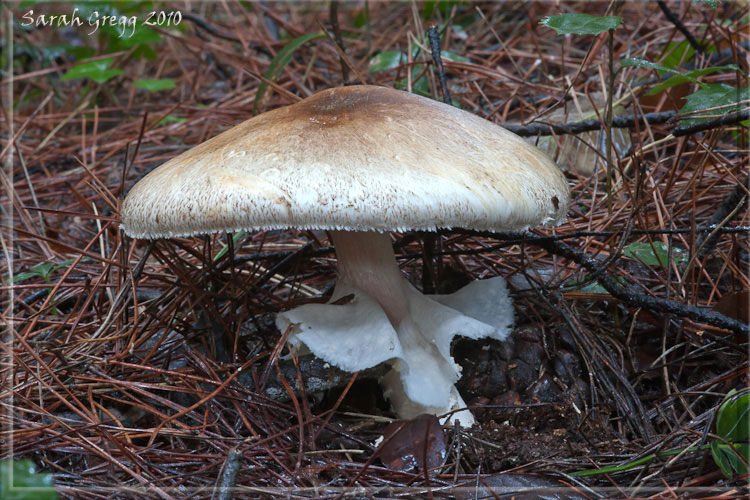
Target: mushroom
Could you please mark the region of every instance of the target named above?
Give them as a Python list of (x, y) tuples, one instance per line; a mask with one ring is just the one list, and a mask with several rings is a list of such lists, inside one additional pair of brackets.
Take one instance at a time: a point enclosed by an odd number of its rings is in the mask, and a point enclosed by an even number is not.
[(435, 231), (444, 227), (508, 232), (563, 220), (569, 195), (566, 178), (545, 154), (503, 128), (455, 107), (412, 94), (378, 86), (350, 86), (322, 91), (295, 104), (261, 114), (185, 152), (150, 172), (130, 190), (121, 207), (122, 229), (133, 238), (155, 238), (184, 236), (221, 231), (248, 231), (289, 228), (329, 230), (335, 247), (338, 269), (337, 285), (328, 304), (307, 304), (277, 315), (279, 329), (290, 328), (290, 344), (300, 349), (304, 344), (313, 354), (342, 369), (353, 372), (387, 361), (393, 368), (383, 379), (385, 393), (401, 418), (410, 418), (420, 413), (442, 414), (451, 411), (464, 426), (474, 421), (454, 385), (461, 371), (449, 354), (453, 337), (505, 339), (513, 322), (513, 308), (502, 277), (475, 281), (451, 295), (424, 296), (403, 277), (393, 253), (390, 231)]

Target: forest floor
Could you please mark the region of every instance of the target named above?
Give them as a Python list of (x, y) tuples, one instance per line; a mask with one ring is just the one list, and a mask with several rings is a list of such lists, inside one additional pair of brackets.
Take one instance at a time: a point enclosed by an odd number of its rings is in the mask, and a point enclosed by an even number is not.
[[(2, 459), (30, 459), (65, 498), (405, 498), (540, 498), (545, 488), (544, 498), (747, 498), (748, 346), (748, 68), (750, 8), (746, 2), (308, 2), (122, 2), (106, 4), (8, 4), (14, 21), (4, 22), (2, 189), (2, 350)], [(376, 381), (382, 369), (347, 375), (308, 356), (290, 360), (273, 315), (301, 303), (325, 301), (335, 282), (335, 256), (324, 231), (272, 231), (150, 241), (129, 239), (119, 228), (119, 207), (129, 188), (151, 168), (251, 117), (344, 83), (385, 85), (444, 99), (426, 31), (433, 23), (439, 28), (443, 62), (453, 105), (516, 131), (554, 156), (572, 188), (567, 221), (557, 227), (495, 234), (456, 229), (425, 239), (425, 233), (392, 233), (403, 273), (420, 289), (448, 294), (474, 279), (505, 276), (512, 291), (517, 321), (509, 341), (457, 339), (452, 352), (464, 371), (457, 387), (478, 421), (472, 428), (440, 427), (428, 419), (398, 422)], [(559, 34), (541, 21), (564, 13), (620, 17), (612, 30), (589, 24)], [(80, 16), (84, 26), (38, 25), (41, 14)], [(113, 26), (89, 24), (106, 13), (126, 22)]]

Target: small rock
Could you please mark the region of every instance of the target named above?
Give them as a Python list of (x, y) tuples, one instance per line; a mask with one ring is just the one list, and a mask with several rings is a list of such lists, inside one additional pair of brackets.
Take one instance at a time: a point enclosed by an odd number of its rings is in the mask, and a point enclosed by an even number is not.
[(569, 351), (563, 350), (559, 350), (556, 355), (554, 361), (554, 371), (558, 378), (563, 381), (566, 385), (570, 385), (580, 373), (580, 363), (577, 357)]
[(526, 325), (519, 328), (514, 332), (519, 340), (523, 340), (528, 342), (541, 343), (543, 336), (541, 329), (536, 326), (532, 325)]
[(525, 340), (518, 343), (516, 358), (523, 361), (528, 364), (534, 366), (539, 366), (542, 362), (544, 355), (544, 350), (542, 344), (538, 342), (530, 342)]
[(551, 402), (557, 400), (561, 393), (560, 389), (549, 374), (545, 373), (540, 379), (536, 381), (529, 391), (529, 396), (532, 400), (540, 402)]
[(508, 376), (511, 389), (515, 390), (519, 392), (523, 392), (536, 380), (537, 368), (533, 367), (521, 360), (517, 360), (516, 362), (509, 365)]
[(521, 404), (520, 395), (515, 390), (509, 390), (497, 396), (491, 400), (491, 405), (504, 406), (517, 406)]

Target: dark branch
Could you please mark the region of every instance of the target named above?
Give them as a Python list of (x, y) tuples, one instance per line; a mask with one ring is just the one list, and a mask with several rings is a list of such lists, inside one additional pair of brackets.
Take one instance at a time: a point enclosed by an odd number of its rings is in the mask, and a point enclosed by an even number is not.
[(674, 24), (677, 29), (682, 33), (695, 51), (701, 53), (704, 51), (703, 47), (692, 35), (687, 28), (673, 12), (669, 8), (663, 0), (657, 0), (657, 3), (667, 19)]
[(439, 79), (443, 95), (444, 103), (451, 105), (452, 103), (451, 96), (447, 85), (445, 71), (441, 56), (439, 37), (437, 26), (432, 23), (428, 28), (428, 36), (430, 43), (432, 56), (436, 64), (438, 71)]
[[(521, 125), (507, 123), (503, 124), (503, 127), (518, 135), (523, 137), (536, 136), (575, 134), (602, 129), (602, 124), (599, 119), (595, 118), (567, 124), (539, 123), (533, 123), (525, 126)], [(636, 121), (640, 123), (659, 124), (667, 122), (676, 116), (675, 111), (665, 111), (667, 112), (648, 113), (644, 115), (635, 116), (630, 114), (614, 117), (612, 124), (613, 128), (628, 128), (633, 127)]]
[(680, 126), (673, 129), (672, 134), (676, 137), (687, 135), (694, 133), (721, 127), (727, 125), (731, 125), (750, 119), (750, 110), (746, 110), (735, 113), (727, 114), (717, 118), (701, 122), (688, 126)]
[[(633, 307), (642, 307), (658, 313), (670, 313), (682, 317), (686, 317), (696, 321), (708, 324), (742, 334), (750, 333), (750, 325), (734, 319), (712, 310), (705, 309), (660, 298), (640, 294), (629, 287), (623, 287), (617, 284), (615, 279), (603, 273), (596, 277), (600, 284), (614, 297)], [(595, 273), (600, 271), (600, 263), (572, 247), (560, 242), (546, 240), (548, 241), (536, 241), (535, 244), (554, 254), (562, 256), (581, 265), (590, 272)], [(717, 341), (724, 340), (716, 337)]]
[[(329, 17), (335, 41), (341, 50), (344, 51), (344, 46), (338, 19), (338, 0), (331, 0), (329, 8)], [(349, 81), (348, 67), (343, 57), (340, 56), (339, 59), (341, 67), (342, 76), (344, 85), (347, 85)]]
[[(557, 135), (576, 134), (603, 129), (603, 124), (598, 118), (594, 118), (571, 123), (559, 123), (537, 122), (525, 126), (517, 124), (508, 123), (502, 124), (504, 128), (522, 137)], [(750, 110), (744, 110), (739, 112), (725, 115), (717, 118), (691, 125), (674, 127), (671, 134), (677, 137), (734, 124), (750, 119)], [(632, 114), (623, 115), (613, 118), (612, 128), (630, 128), (634, 126), (636, 121), (641, 124), (646, 123), (654, 125), (668, 122), (678, 115), (673, 111), (665, 111), (636, 116)]]
[(740, 214), (748, 199), (748, 191), (750, 191), (750, 176), (746, 176), (743, 182), (736, 185), (734, 190), (727, 196), (713, 215), (709, 218), (707, 227), (701, 229), (696, 238), (695, 247), (697, 250), (697, 258), (701, 258), (712, 250), (718, 240), (721, 231), (712, 232), (715, 227), (726, 219), (733, 212), (735, 212), (735, 217)]

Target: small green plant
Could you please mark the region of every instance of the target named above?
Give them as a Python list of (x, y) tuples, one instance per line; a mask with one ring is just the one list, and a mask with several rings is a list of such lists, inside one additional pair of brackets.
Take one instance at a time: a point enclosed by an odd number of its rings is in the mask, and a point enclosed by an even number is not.
[(33, 266), (27, 271), (16, 274), (11, 281), (11, 283), (19, 283), (33, 278), (40, 277), (48, 284), (51, 283), (50, 278), (53, 273), (59, 269), (69, 266), (75, 261), (71, 260), (68, 260), (60, 263), (48, 262), (39, 263)]
[[(696, 83), (701, 88), (686, 97), (686, 104), (679, 110), (680, 114), (692, 113), (692, 115), (680, 120), (680, 125), (689, 126), (711, 118), (702, 118), (696, 111), (711, 109), (707, 113), (713, 117), (718, 114), (724, 114), (742, 109), (741, 102), (750, 99), (750, 87), (744, 86), (736, 87), (722, 83), (712, 84), (701, 82), (700, 77), (719, 72), (730, 71), (741, 72), (741, 68), (733, 64), (695, 69), (687, 71), (679, 69), (679, 66), (693, 61), (695, 53), (694, 49), (686, 42), (677, 43), (672, 42), (666, 46), (661, 59), (661, 64), (637, 58), (625, 58), (620, 63), (622, 67), (634, 66), (643, 67), (656, 70), (660, 76), (673, 75), (650, 89), (645, 95), (656, 95), (670, 88), (686, 82)], [(708, 54), (716, 51), (716, 46), (711, 45), (704, 50)]]
[[(597, 280), (591, 281), (593, 276), (586, 274), (579, 280), (574, 280), (566, 283), (566, 288), (577, 292), (591, 294), (608, 294), (609, 292)], [(619, 277), (614, 277), (614, 281), (618, 286), (623, 287), (627, 286), (627, 282), (623, 278), (618, 276)]]
[(371, 58), (368, 64), (368, 72), (371, 73), (393, 69), (402, 64), (406, 63), (407, 60), (405, 52), (389, 50), (390, 51), (383, 51)]
[[(726, 84), (721, 83), (717, 84), (707, 84), (702, 88), (686, 97), (687, 102), (680, 111), (681, 114), (694, 112), (706, 109), (709, 115), (724, 114), (740, 110), (747, 107), (747, 104), (740, 104), (740, 102), (750, 100), (750, 87), (736, 87)], [(701, 118), (699, 114), (680, 120), (681, 125), (691, 125), (708, 119), (710, 118)]]
[[(407, 53), (400, 51), (383, 51), (370, 59), (368, 66), (368, 73), (391, 70), (407, 62)], [(423, 96), (431, 96), (428, 81), (425, 75), (425, 65), (420, 63), (412, 64), (412, 91)], [(470, 62), (467, 58), (449, 51), (441, 51), (441, 57), (445, 60), (459, 62)], [(403, 78), (393, 84), (396, 89), (403, 89), (407, 88), (407, 79)], [(412, 53), (415, 59), (419, 53), (419, 48), (415, 48)]]
[(421, 14), (423, 19), (427, 20), (431, 18), (437, 9), (444, 18), (450, 16), (451, 11), (453, 8), (469, 4), (468, 0), (427, 0), (423, 5)]
[[(750, 458), (750, 393), (747, 389), (740, 392), (733, 390), (728, 393), (717, 411), (716, 422), (716, 434), (718, 438), (705, 445), (693, 447), (686, 449), (681, 448), (650, 454), (633, 461), (618, 465), (612, 465), (599, 468), (572, 472), (570, 475), (576, 477), (588, 477), (627, 471), (648, 463), (658, 457), (665, 457), (678, 455), (683, 453), (704, 450), (710, 448), (715, 462), (727, 478), (750, 474), (750, 466), (747, 462)], [(750, 477), (745, 478), (750, 482)]]
[(62, 75), (60, 79), (64, 81), (79, 78), (87, 77), (97, 83), (103, 83), (125, 72), (120, 69), (109, 68), (113, 61), (113, 58), (106, 58), (82, 63), (75, 66)]
[(716, 7), (717, 9), (717, 4), (718, 0), (695, 0), (694, 4), (695, 3), (704, 3), (710, 7), (715, 9)]
[[(35, 278), (41, 277), (47, 285), (51, 285), (51, 276), (58, 270), (69, 266), (75, 261), (71, 259), (60, 263), (48, 262), (43, 262), (33, 266), (27, 271), (14, 275), (10, 282), (15, 284)], [(52, 312), (54, 315), (58, 315), (57, 307), (52, 306)], [(89, 257), (84, 257), (80, 260), (89, 260)]]
[(599, 17), (587, 14), (575, 13), (569, 13), (556, 16), (547, 16), (539, 23), (545, 26), (552, 28), (559, 34), (596, 35), (609, 30), (617, 28), (622, 23), (622, 18), (615, 16), (609, 16)]
[(710, 86), (699, 81), (698, 77), (722, 71), (733, 70), (739, 70), (740, 68), (733, 64), (693, 70), (686, 72), (680, 71), (664, 65), (636, 58), (626, 58), (621, 61), (621, 66), (625, 67), (630, 66), (634, 66), (645, 67), (658, 70), (661, 74), (665, 74), (669, 73), (675, 75), (650, 89), (646, 95), (654, 95), (674, 86), (690, 81), (697, 84), (703, 88), (707, 88)]
[(34, 464), (29, 460), (2, 460), (0, 464), (0, 499), (5, 500), (55, 500), (59, 497), (53, 486), (53, 475), (46, 473), (37, 473)]
[[(149, 1), (114, 0), (105, 2), (99, 1), (76, 2), (71, 5), (71, 10), (77, 19), (83, 19), (86, 27), (81, 29), (80, 39), (84, 44), (60, 43), (39, 49), (29, 42), (21, 44), (14, 52), (18, 56), (25, 55), (24, 60), (35, 60), (46, 66), (60, 57), (67, 62), (78, 62), (61, 76), (62, 81), (87, 78), (99, 85), (125, 73), (122, 68), (129, 60), (141, 58), (156, 59), (157, 55), (154, 45), (161, 41), (162, 37), (153, 27), (180, 29), (181, 16), (172, 16), (173, 12), (167, 12), (167, 17), (155, 19), (147, 14), (153, 10), (153, 3)], [(151, 92), (173, 88), (174, 83), (171, 79), (155, 80), (142, 79), (134, 82), (135, 86)], [(42, 0), (23, 1), (17, 8), (19, 12), (33, 11)], [(30, 27), (16, 19), (17, 29), (29, 31)], [(102, 54), (102, 58), (94, 61), (88, 60), (96, 54)], [(117, 19), (117, 23), (108, 22), (107, 19)]]
[(716, 420), (716, 434), (720, 439), (712, 441), (710, 445), (713, 459), (726, 478), (731, 478), (737, 475), (746, 475), (750, 473), (750, 466), (748, 462), (750, 458), (750, 391), (745, 390), (741, 392), (732, 389), (727, 395), (717, 411)]
[[(638, 242), (627, 245), (623, 250), (623, 255), (639, 261), (648, 266), (660, 266), (665, 267), (668, 263), (668, 247), (661, 241), (652, 243), (646, 242)], [(684, 250), (673, 247), (672, 252), (672, 260), (677, 263), (682, 263), (687, 261), (687, 256)]]
[(134, 86), (151, 92), (166, 90), (170, 89), (175, 88), (175, 79), (166, 78), (164, 79), (144, 79), (138, 80), (134, 82)]

